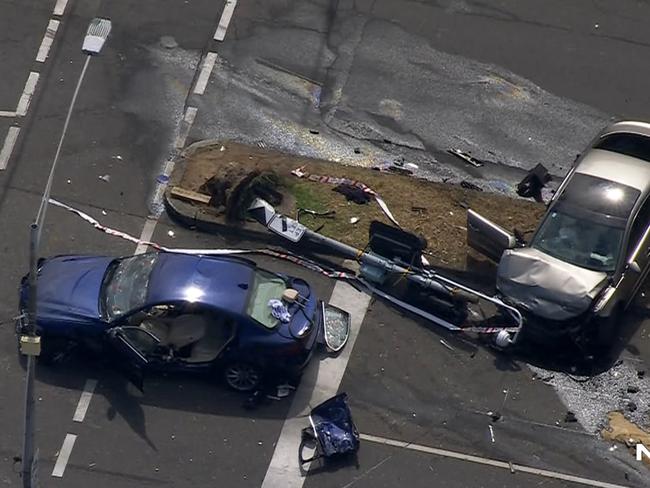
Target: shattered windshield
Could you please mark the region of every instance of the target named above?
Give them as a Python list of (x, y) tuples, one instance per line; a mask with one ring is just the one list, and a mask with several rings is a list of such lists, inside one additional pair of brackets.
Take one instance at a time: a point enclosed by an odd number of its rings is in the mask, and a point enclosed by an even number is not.
[(615, 269), (619, 254), (624, 231), (624, 227), (607, 225), (568, 214), (558, 210), (550, 213), (541, 226), (531, 245), (555, 258), (560, 259), (574, 265), (599, 272), (611, 272)]
[(143, 306), (146, 299), (150, 275), (159, 255), (154, 254), (142, 254), (114, 261), (109, 267), (105, 276), (100, 295), (103, 316), (110, 321), (132, 310)]
[(277, 325), (278, 319), (273, 316), (268, 302), (273, 299), (280, 300), (284, 292), (287, 288), (287, 283), (283, 278), (274, 274), (257, 269), (255, 273), (253, 281), (253, 286), (249, 296), (246, 313), (255, 320), (267, 328), (272, 329)]

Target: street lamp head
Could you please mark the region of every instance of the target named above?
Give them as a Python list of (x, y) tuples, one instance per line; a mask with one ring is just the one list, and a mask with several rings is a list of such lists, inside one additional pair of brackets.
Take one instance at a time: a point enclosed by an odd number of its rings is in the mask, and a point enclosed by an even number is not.
[(109, 19), (101, 18), (94, 18), (91, 22), (89, 26), (83, 43), (82, 50), (86, 55), (95, 55), (99, 54), (111, 30), (111, 22)]

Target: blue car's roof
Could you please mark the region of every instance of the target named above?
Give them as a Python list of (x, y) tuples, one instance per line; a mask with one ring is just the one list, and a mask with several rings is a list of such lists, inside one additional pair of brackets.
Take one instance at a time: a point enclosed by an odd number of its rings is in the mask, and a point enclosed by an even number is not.
[(191, 255), (161, 252), (158, 258), (150, 277), (147, 300), (149, 304), (166, 303), (184, 301), (215, 307), (229, 313), (240, 314), (244, 312), (249, 289), (253, 279), (254, 267), (246, 261), (224, 257)]

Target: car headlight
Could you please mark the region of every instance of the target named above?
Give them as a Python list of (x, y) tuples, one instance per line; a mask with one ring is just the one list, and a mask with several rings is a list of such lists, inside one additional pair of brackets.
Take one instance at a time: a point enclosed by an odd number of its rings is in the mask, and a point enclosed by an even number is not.
[(350, 317), (349, 313), (337, 307), (323, 303), (323, 310), (322, 310), (324, 330), (324, 338), (327, 346), (331, 351), (336, 352), (340, 351), (345, 345), (349, 337), (350, 325)]

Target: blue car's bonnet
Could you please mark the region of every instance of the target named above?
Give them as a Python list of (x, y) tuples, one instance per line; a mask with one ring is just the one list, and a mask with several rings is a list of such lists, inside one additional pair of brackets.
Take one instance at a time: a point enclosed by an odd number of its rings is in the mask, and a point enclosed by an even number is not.
[(49, 259), (44, 263), (39, 273), (38, 286), (38, 313), (39, 321), (45, 322), (49, 320), (77, 322), (86, 322), (90, 319), (98, 320), (99, 316), (99, 293), (103, 277), (109, 264), (114, 259), (109, 257), (67, 256), (62, 256)]

